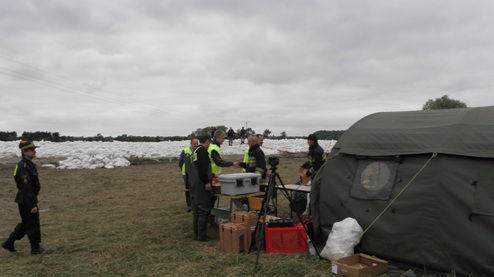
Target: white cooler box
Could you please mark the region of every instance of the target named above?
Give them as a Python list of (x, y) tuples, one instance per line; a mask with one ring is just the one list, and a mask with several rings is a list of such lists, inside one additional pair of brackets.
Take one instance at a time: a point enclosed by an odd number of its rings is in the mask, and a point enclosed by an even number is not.
[(234, 173), (230, 174), (223, 174), (219, 175), (218, 179), (221, 186), (221, 193), (227, 195), (232, 195), (247, 194), (252, 193), (259, 192), (259, 187), (261, 175), (256, 173)]

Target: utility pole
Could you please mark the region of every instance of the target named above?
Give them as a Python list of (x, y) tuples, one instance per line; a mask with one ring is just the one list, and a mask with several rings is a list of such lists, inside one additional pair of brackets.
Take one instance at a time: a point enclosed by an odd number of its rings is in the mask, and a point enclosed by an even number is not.
[(247, 129), (248, 123), (252, 121), (241, 121), (245, 123), (245, 129)]

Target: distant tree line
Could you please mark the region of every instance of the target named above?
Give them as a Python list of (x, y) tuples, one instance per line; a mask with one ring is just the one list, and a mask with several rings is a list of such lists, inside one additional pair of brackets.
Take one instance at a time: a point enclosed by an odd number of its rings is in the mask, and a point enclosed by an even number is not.
[[(202, 128), (199, 128), (186, 136), (136, 136), (124, 134), (115, 137), (109, 136), (104, 136), (100, 134), (93, 136), (86, 137), (82, 136), (64, 136), (57, 132), (46, 132), (42, 131), (30, 132), (23, 132), (20, 136), (15, 132), (0, 131), (0, 141), (14, 141), (22, 139), (26, 139), (34, 141), (68, 142), (73, 141), (97, 141), (110, 142), (114, 141), (131, 142), (148, 142), (171, 141), (179, 141), (191, 139), (193, 137), (198, 137), (204, 134), (208, 134), (211, 135), (217, 129), (227, 132), (228, 130), (226, 126), (222, 125), (223, 126), (210, 126)], [(345, 131), (330, 131), (322, 130), (314, 133), (318, 136), (319, 139), (328, 140), (337, 140)], [(263, 134), (265, 138), (274, 139), (286, 139), (305, 138), (302, 136), (288, 136), (285, 131), (281, 132), (279, 136), (271, 135), (273, 133), (268, 129), (261, 133)], [(248, 134), (258, 134), (252, 129), (247, 127), (246, 132)], [(235, 131), (236, 135), (235, 138), (239, 138), (240, 129)]]
[[(227, 133), (228, 129), (226, 126), (223, 125), (219, 126), (210, 126), (202, 128), (199, 128), (187, 136), (187, 139), (191, 139), (193, 137), (198, 137), (204, 134), (212, 135), (215, 130), (221, 130)], [(340, 136), (344, 133), (344, 130), (337, 130), (329, 131), (325, 130), (321, 130), (314, 133), (319, 139), (328, 140), (338, 140)], [(289, 139), (304, 138), (304, 136), (288, 136), (286, 132), (282, 131), (279, 136), (271, 135), (272, 133), (268, 128), (261, 133), (265, 138), (274, 139)], [(251, 128), (245, 129), (247, 134), (259, 134)], [(235, 138), (239, 138), (240, 129), (235, 130)]]
[(82, 136), (63, 136), (58, 132), (45, 132), (41, 131), (33, 132), (23, 132), (19, 137), (17, 132), (10, 132), (0, 131), (0, 141), (13, 141), (22, 139), (26, 139), (34, 141), (47, 141), (58, 142), (81, 141), (103, 141), (107, 142), (116, 141), (139, 142), (147, 142), (170, 141), (179, 141), (188, 139), (186, 136), (136, 136), (128, 135), (124, 134), (116, 137), (106, 136), (106, 137), (100, 134), (93, 136), (86, 137)]
[(13, 141), (18, 139), (17, 134), (17, 132), (0, 132), (0, 141)]
[(50, 132), (43, 132), (39, 131), (35, 132), (23, 132), (21, 136), (17, 136), (17, 132), (4, 132), (0, 131), (0, 141), (14, 141), (20, 139), (27, 139), (35, 141), (38, 141), (45, 140), (57, 142), (61, 141), (60, 134), (57, 132), (54, 133)]

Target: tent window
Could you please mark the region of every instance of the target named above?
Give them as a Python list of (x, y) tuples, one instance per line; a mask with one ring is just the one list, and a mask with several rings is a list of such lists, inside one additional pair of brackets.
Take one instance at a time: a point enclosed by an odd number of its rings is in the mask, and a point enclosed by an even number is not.
[(390, 198), (396, 176), (398, 165), (398, 161), (384, 160), (377, 160), (367, 159), (359, 161), (356, 174), (352, 184), (350, 195), (355, 198), (371, 200), (386, 200)]

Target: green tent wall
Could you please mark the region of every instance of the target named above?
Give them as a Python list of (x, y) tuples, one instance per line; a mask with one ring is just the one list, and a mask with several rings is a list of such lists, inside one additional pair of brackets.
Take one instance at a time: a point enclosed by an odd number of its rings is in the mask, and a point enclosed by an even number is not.
[[(311, 205), (315, 234), (318, 241), (325, 241), (333, 224), (347, 217), (355, 218), (365, 231), (375, 219), (375, 222), (364, 235), (357, 250), (383, 258), (418, 266), (469, 276), (494, 276), (494, 106), (444, 110), (376, 113), (363, 118), (348, 129), (332, 149), (327, 160), (312, 182)], [(367, 168), (373, 166), (374, 170), (370, 174)], [(381, 182), (382, 187), (369, 184)], [(378, 217), (388, 207), (386, 211)]]

